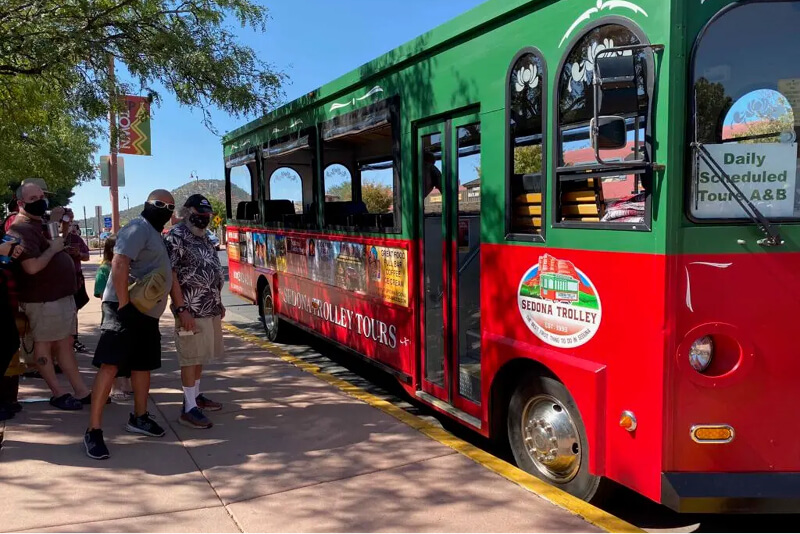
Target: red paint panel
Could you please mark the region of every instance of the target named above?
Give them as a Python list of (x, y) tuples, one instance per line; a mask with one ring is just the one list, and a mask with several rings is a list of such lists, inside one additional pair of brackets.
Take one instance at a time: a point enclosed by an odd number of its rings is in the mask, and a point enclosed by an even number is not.
[[(491, 381), (503, 365), (518, 357), (539, 360), (554, 372), (570, 391), (581, 413), (589, 441), (591, 471), (603, 474), (656, 500), (660, 497), (660, 475), (662, 466), (665, 327), (665, 300), (666, 258), (658, 255), (551, 249), (538, 247), (483, 244), (482, 249), (482, 304), (484, 381), (483, 390), (484, 422), (487, 422)], [(594, 319), (586, 313), (587, 329), (594, 331), (588, 341), (572, 338), (571, 346), (559, 346), (543, 341), (522, 318), (520, 296), (523, 280), (537, 273), (531, 271), (545, 254), (571, 263), (595, 289), (602, 311), (597, 325), (588, 323)], [(619, 427), (618, 421), (622, 410), (634, 411), (640, 426), (633, 434)], [(561, 332), (567, 340), (569, 332)], [(541, 329), (545, 338), (548, 331)]]
[(389, 307), (373, 299), (313, 281), (278, 273), (278, 311), (283, 315), (313, 329), (317, 332), (393, 368), (413, 376), (415, 368), (415, 318), (411, 308)]
[[(800, 301), (800, 253), (771, 253), (758, 254), (690, 255), (675, 258), (674, 294), (675, 298), (675, 345), (669, 354), (671, 426), (668, 430), (668, 453), (665, 458), (665, 470), (703, 472), (800, 472), (800, 442), (796, 437), (800, 422), (798, 383), (800, 360), (796, 333), (798, 329), (797, 312)], [(690, 429), (694, 424), (728, 424), (734, 427), (735, 438), (730, 444), (704, 445), (695, 443), (690, 436)], [(713, 336), (716, 346), (715, 357), (705, 376), (689, 366), (688, 351), (693, 341), (706, 333)]]
[(229, 285), (231, 292), (240, 296), (247, 298), (253, 302), (257, 302), (256, 276), (254, 268), (252, 265), (243, 262), (229, 261)]

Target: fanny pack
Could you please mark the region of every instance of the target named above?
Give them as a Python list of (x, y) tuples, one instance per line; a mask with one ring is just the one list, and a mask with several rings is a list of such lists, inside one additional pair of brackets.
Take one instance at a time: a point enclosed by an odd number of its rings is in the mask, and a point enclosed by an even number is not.
[(129, 287), (129, 293), (130, 301), (139, 312), (146, 313), (153, 309), (168, 293), (166, 278), (161, 272), (154, 271), (133, 282)]

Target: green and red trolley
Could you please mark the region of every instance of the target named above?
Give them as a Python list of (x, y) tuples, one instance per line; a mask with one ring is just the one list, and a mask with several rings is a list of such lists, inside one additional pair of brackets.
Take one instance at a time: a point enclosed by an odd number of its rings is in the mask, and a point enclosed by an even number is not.
[(364, 357), (398, 378), (409, 394), (487, 437), (507, 440), (520, 467), (586, 500), (596, 496), (608, 478), (680, 511), (794, 510), (800, 498), (800, 413), (796, 409), (800, 360), (792, 332), (800, 297), (800, 212), (797, 135), (800, 130), (800, 1), (662, 0), (494, 0), (228, 135), (224, 139), (228, 205), (227, 240), (231, 291), (259, 305), (269, 339), (279, 339), (285, 323), (307, 329)]

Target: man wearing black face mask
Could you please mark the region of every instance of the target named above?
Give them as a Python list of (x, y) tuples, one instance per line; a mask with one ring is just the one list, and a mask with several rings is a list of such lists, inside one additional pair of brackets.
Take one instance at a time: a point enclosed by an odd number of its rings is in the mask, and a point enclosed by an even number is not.
[[(155, 190), (149, 196), (141, 216), (122, 228), (117, 236), (111, 274), (103, 296), (101, 335), (92, 364), (99, 368), (93, 392), (90, 424), (84, 436), (85, 454), (94, 459), (105, 459), (110, 456), (101, 431), (103, 409), (118, 371), (122, 377), (130, 373), (134, 394), (134, 412), (129, 415), (126, 431), (160, 438), (166, 433), (150, 416), (146, 408), (150, 385), (150, 372), (161, 367), (161, 348), (159, 319), (166, 308), (168, 292), (172, 285), (172, 271), (168, 254), (161, 233), (174, 211), (174, 199), (167, 190)], [(138, 286), (147, 287), (148, 291), (136, 292)], [(133, 293), (129, 286), (133, 282)]]
[[(18, 279), (21, 307), (28, 318), (34, 343), (34, 357), (39, 372), (49, 386), (53, 395), (49, 403), (62, 410), (79, 410), (91, 400), (90, 393), (83, 381), (79, 372), (73, 349), (73, 335), (77, 329), (74, 295), (77, 289), (77, 279), (73, 261), (64, 250), (64, 239), (59, 234), (50, 240), (43, 231), (43, 218), (48, 206), (44, 191), (35, 183), (26, 182), (17, 192), (18, 203), (20, 211), (8, 233), (19, 238), (26, 252), (19, 258)], [(60, 366), (72, 385), (75, 395), (64, 392), (56, 376), (52, 359), (57, 355)], [(63, 208), (55, 208), (51, 214), (54, 221), (60, 221), (64, 214)]]
[(223, 342), (221, 321), (225, 314), (221, 299), (221, 293), (224, 277), (216, 249), (206, 233), (213, 210), (209, 201), (202, 195), (196, 194), (189, 197), (181, 210), (182, 222), (172, 228), (165, 239), (173, 270), (173, 280), (171, 295), (178, 333), (176, 344), (179, 359), (184, 396), (183, 408), (178, 423), (193, 428), (209, 428), (213, 425), (203, 412), (220, 410), (222, 405), (207, 398), (200, 390), (200, 380), (203, 366), (221, 357), (223, 353)]

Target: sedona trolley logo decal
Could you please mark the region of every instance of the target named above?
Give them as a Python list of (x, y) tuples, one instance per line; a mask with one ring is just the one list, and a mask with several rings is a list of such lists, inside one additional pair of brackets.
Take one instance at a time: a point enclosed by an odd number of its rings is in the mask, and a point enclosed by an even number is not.
[(549, 255), (539, 257), (539, 263), (526, 272), (521, 281), (518, 292), (518, 306), (524, 322), (533, 333), (544, 342), (556, 347), (577, 347), (586, 343), (595, 335), (601, 323), (602, 312), (600, 299), (596, 289), (589, 278), (569, 261), (557, 259)]

